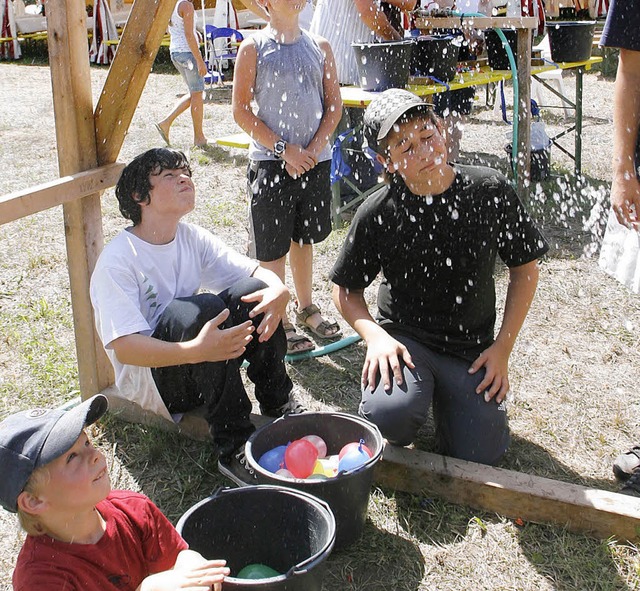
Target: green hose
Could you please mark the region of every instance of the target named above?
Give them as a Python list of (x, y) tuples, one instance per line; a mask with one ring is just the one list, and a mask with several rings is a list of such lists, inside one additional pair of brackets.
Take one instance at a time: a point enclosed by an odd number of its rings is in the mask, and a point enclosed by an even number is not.
[[(517, 185), (517, 165), (518, 147), (517, 143), (518, 133), (518, 121), (519, 87), (518, 83), (516, 62), (511, 47), (504, 34), (500, 28), (494, 28), (504, 47), (511, 66), (514, 94), (514, 112), (512, 132), (512, 165), (514, 180), (514, 184)], [(453, 11), (453, 14), (462, 18), (469, 17), (486, 17), (486, 15), (479, 13), (462, 13)]]

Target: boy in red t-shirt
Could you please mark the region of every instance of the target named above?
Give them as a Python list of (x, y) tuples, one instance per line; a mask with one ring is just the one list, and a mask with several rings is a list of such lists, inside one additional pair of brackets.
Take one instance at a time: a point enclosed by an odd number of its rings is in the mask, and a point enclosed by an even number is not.
[(193, 590), (210, 589), (220, 591), (222, 582), (229, 571), (224, 560), (205, 560), (199, 553), (192, 551), (159, 509), (143, 494), (125, 491), (112, 491), (105, 456), (88, 441), (84, 428), (97, 420), (107, 411), (107, 399), (100, 394), (67, 411), (40, 409), (17, 412), (0, 423), (0, 462), (4, 475), (0, 482), (0, 504), (9, 511), (18, 513), (21, 524), (28, 534), (19, 555), (13, 577), (14, 591), (37, 589), (76, 591), (158, 591), (177, 588)]

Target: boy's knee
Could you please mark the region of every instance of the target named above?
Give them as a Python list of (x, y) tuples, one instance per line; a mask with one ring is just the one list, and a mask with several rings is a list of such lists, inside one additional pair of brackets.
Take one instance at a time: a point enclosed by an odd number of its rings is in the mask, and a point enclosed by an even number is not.
[(364, 418), (376, 424), (385, 438), (391, 443), (402, 446), (408, 445), (413, 442), (419, 430), (427, 420), (429, 404), (422, 391), (420, 382), (415, 380), (408, 368), (404, 373), (405, 380), (401, 387), (394, 383), (392, 390), (387, 392), (380, 385), (372, 392), (364, 391), (358, 413)]

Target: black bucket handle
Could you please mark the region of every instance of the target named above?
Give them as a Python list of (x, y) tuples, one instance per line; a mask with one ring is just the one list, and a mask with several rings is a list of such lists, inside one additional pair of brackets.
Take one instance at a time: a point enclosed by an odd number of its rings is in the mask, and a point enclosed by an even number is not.
[(274, 578), (298, 576), (305, 574), (324, 560), (326, 555), (331, 552), (335, 544), (336, 534), (336, 523), (335, 518), (331, 509), (327, 502), (315, 496), (303, 491), (284, 486), (268, 485), (255, 485), (245, 486), (240, 489), (232, 487), (218, 486), (213, 490), (212, 494), (195, 505), (186, 513), (181, 517), (176, 527), (180, 532), (184, 522), (190, 514), (202, 505), (214, 499), (226, 494), (233, 494), (239, 490), (274, 490), (295, 496), (304, 498), (308, 501), (321, 506), (326, 512), (330, 520), (330, 529), (334, 532), (330, 542), (314, 554), (300, 563), (292, 567), (284, 574)]

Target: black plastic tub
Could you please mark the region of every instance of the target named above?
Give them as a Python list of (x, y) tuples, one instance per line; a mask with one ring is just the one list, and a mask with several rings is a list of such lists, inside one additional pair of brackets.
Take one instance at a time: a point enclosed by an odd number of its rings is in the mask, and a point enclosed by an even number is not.
[(408, 81), (412, 49), (415, 43), (412, 38), (399, 41), (387, 41), (372, 43), (356, 43), (352, 44), (356, 57), (361, 89), (372, 91), (382, 91), (392, 88), (405, 88)]
[[(255, 472), (259, 483), (287, 486), (308, 492), (327, 502), (331, 508), (336, 520), (336, 548), (344, 547), (358, 539), (362, 533), (366, 519), (369, 495), (372, 483), (375, 464), (380, 458), (384, 448), (383, 439), (377, 427), (363, 418), (344, 413), (308, 413), (286, 416), (262, 427), (251, 435), (245, 447), (245, 453), (248, 464)], [(337, 454), (345, 444), (363, 439), (373, 455), (366, 463), (355, 469), (326, 480), (301, 480), (282, 477), (266, 470), (258, 464), (258, 460), (266, 451), (311, 434), (318, 435), (326, 442), (329, 455)]]
[[(546, 179), (550, 173), (550, 148), (543, 148), (545, 149), (531, 150), (530, 153), (530, 180), (536, 182)], [(511, 169), (513, 166), (512, 143), (505, 146), (505, 150), (507, 153)]]
[(453, 35), (433, 34), (416, 37), (416, 43), (412, 51), (410, 70), (411, 75), (431, 77), (444, 82), (452, 81), (456, 75), (460, 44), (459, 38)]
[[(511, 70), (511, 65), (508, 58), (507, 52), (497, 32), (493, 29), (489, 29), (485, 31), (485, 39), (487, 50), (487, 54), (489, 66), (495, 70)], [(514, 59), (517, 59), (517, 34), (516, 30), (510, 29), (503, 29), (502, 31), (505, 36), (510, 47), (513, 53)]]
[[(233, 489), (224, 489), (191, 507), (179, 520), (176, 528), (192, 549), (200, 553), (207, 559), (225, 559), (231, 572), (222, 585), (223, 590), (296, 591), (321, 591), (324, 572), (324, 562), (332, 551), (335, 540), (335, 519), (327, 504), (305, 492), (277, 486), (260, 485)], [(256, 563), (268, 566), (283, 574), (267, 578), (245, 579), (234, 577), (245, 566)]]
[(554, 62), (574, 62), (585, 61), (590, 58), (591, 53), (596, 21), (558, 21), (556, 22), (548, 22), (546, 27), (549, 38), (551, 57)]

